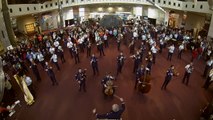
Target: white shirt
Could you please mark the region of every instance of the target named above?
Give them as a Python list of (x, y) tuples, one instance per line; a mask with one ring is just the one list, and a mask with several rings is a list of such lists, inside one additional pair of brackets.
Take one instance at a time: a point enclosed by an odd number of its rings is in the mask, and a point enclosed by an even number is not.
[(52, 55), (55, 51), (55, 48), (53, 47), (52, 46), (49, 50), (49, 51)]
[(188, 73), (192, 73), (193, 69), (190, 65), (191, 64), (189, 64), (185, 66), (185, 68), (187, 72)]
[(104, 40), (107, 40), (107, 35), (105, 33), (104, 38)]
[(146, 40), (146, 35), (142, 35), (142, 40)]
[(57, 62), (57, 55), (55, 54), (53, 54), (51, 58), (51, 59), (53, 62)]
[(70, 40), (67, 44), (68, 49), (69, 48), (72, 48), (73, 46), (73, 44)]
[(205, 63), (209, 66), (211, 66), (213, 64), (213, 60), (209, 60)]
[(160, 39), (160, 44), (163, 45), (164, 45), (164, 43), (163, 39)]
[(42, 53), (38, 53), (37, 56), (37, 58), (39, 62), (44, 61), (44, 55), (43, 57)]
[(182, 43), (179, 47), (179, 51), (180, 51), (184, 49), (184, 45)]
[(54, 46), (57, 47), (59, 46), (59, 42), (57, 40), (54, 42)]
[(173, 46), (171, 46), (168, 48), (170, 53), (174, 53), (175, 47)]
[(157, 51), (156, 47), (152, 46), (151, 50), (153, 54), (154, 53), (157, 53), (158, 49)]
[(138, 36), (137, 32), (133, 32), (133, 37), (138, 37)]
[(26, 76), (25, 79), (25, 81), (27, 85), (28, 86), (32, 84), (32, 79), (30, 77)]

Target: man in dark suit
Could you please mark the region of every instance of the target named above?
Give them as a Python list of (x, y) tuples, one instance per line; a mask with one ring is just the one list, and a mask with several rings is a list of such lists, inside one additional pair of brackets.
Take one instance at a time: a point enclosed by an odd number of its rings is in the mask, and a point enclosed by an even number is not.
[(83, 70), (80, 68), (79, 67), (78, 71), (75, 76), (76, 81), (79, 83), (79, 90), (80, 92), (82, 88), (82, 86), (85, 93), (86, 91), (86, 70), (87, 69)]
[(98, 60), (96, 56), (93, 54), (91, 58), (90, 64), (91, 64), (93, 70), (93, 74), (96, 75), (96, 71), (98, 75), (99, 73), (98, 64)]
[(121, 116), (125, 109), (125, 103), (123, 99), (124, 98), (120, 98), (121, 103), (120, 107), (118, 104), (113, 104), (112, 106), (112, 110), (109, 112), (105, 114), (98, 114), (96, 111), (96, 109), (93, 109), (93, 113), (94, 113), (97, 119), (107, 119), (120, 120), (121, 118)]

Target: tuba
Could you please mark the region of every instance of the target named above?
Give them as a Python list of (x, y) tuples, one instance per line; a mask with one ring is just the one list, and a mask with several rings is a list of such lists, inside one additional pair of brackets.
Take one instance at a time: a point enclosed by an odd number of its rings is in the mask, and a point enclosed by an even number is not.
[(113, 81), (112, 80), (108, 80), (106, 83), (106, 86), (104, 92), (107, 96), (112, 96), (114, 94)]

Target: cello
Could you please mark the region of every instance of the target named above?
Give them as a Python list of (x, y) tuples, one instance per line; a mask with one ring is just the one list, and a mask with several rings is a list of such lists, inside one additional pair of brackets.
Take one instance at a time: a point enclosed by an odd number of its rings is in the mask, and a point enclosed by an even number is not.
[(146, 71), (144, 75), (141, 79), (143, 80), (140, 82), (139, 81), (138, 90), (142, 93), (147, 93), (151, 90), (151, 86), (150, 81), (151, 80), (150, 75), (146, 74), (148, 73)]

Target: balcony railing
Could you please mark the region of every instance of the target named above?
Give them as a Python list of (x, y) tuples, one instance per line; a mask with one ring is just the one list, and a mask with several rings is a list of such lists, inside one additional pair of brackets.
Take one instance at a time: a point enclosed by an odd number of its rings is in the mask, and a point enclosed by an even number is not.
[[(58, 4), (63, 4), (61, 5), (65, 8), (66, 7), (78, 6), (90, 4), (96, 4), (113, 3), (128, 4), (147, 5), (153, 5), (151, 4), (145, 0), (63, 0), (59, 3), (54, 1), (50, 2), (46, 2), (42, 4), (20, 4), (8, 5), (10, 10), (10, 15), (13, 16), (17, 16), (22, 15), (31, 14), (48, 11), (54, 10), (58, 8)], [(209, 9), (209, 7), (208, 2), (195, 2), (197, 3), (190, 2), (186, 2), (175, 0), (151, 0), (160, 6), (164, 8), (167, 8), (177, 10), (187, 11), (203, 13), (211, 13), (211, 11)]]

